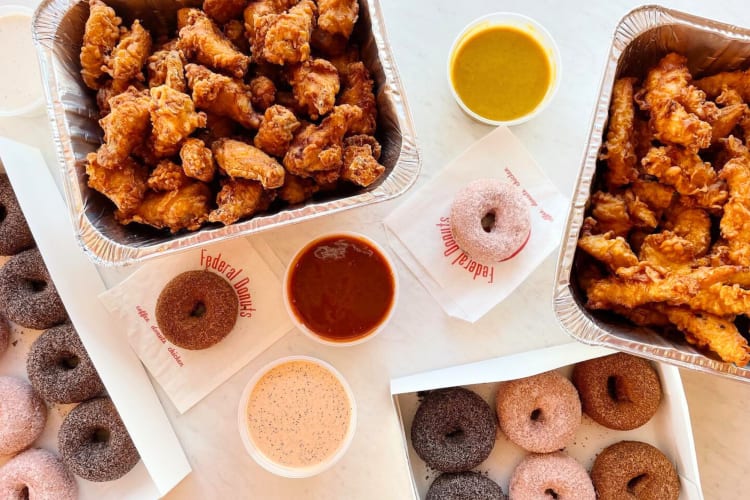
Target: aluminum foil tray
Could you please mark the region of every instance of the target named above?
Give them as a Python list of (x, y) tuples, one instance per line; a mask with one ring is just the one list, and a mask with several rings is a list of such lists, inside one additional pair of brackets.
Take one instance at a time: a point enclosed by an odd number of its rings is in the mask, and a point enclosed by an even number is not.
[[(205, 244), (295, 223), (321, 216), (390, 199), (404, 193), (416, 181), (421, 165), (412, 119), (402, 84), (390, 50), (379, 0), (360, 0), (360, 18), (352, 36), (361, 49), (363, 61), (373, 74), (379, 114), (377, 137), (382, 146), (381, 163), (387, 168), (384, 177), (368, 189), (342, 189), (323, 198), (317, 198), (304, 204), (271, 212), (228, 226), (206, 226), (197, 232), (172, 234), (137, 225), (122, 226), (115, 221), (112, 203), (86, 185), (85, 156), (98, 148), (102, 137), (94, 93), (84, 86), (80, 77), (79, 55), (85, 23), (88, 16), (88, 2), (77, 0), (43, 0), (35, 14), (32, 29), (45, 83), (47, 106), (62, 175), (67, 204), (81, 247), (99, 265), (125, 265)], [(138, 17), (155, 36), (173, 31), (177, 9), (187, 6), (201, 6), (201, 0), (107, 0), (128, 25)]]
[(644, 77), (647, 69), (653, 66), (668, 52), (675, 51), (685, 55), (692, 74), (697, 78), (722, 71), (744, 69), (750, 61), (750, 30), (717, 22), (657, 6), (643, 6), (632, 11), (623, 18), (616, 28), (606, 64), (587, 145), (561, 244), (556, 273), (554, 296), (554, 309), (559, 322), (572, 337), (587, 344), (607, 346), (622, 351), (692, 369), (750, 382), (750, 366), (740, 367), (719, 360), (695, 349), (683, 339), (662, 335), (651, 329), (632, 325), (609, 315), (588, 311), (584, 306), (585, 296), (577, 284), (575, 274), (578, 239), (597, 166), (597, 161), (607, 123), (610, 100), (614, 81), (621, 75)]

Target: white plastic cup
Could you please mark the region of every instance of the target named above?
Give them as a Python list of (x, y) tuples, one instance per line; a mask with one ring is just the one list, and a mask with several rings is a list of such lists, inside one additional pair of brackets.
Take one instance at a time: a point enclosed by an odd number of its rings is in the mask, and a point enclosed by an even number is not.
[[(494, 126), (514, 126), (528, 121), (543, 111), (554, 97), (559, 87), (562, 69), (562, 62), (559, 50), (554, 40), (547, 30), (535, 20), (520, 14), (508, 12), (498, 12), (485, 15), (476, 19), (467, 25), (455, 39), (450, 49), (447, 64), (447, 76), (452, 95), (458, 104), (465, 113), (477, 121)], [(495, 26), (500, 27), (513, 27), (530, 36), (537, 41), (546, 53), (550, 64), (551, 76), (551, 82), (543, 99), (534, 109), (525, 115), (511, 120), (493, 120), (479, 115), (466, 106), (454, 88), (451, 76), (451, 69), (454, 56), (467, 36), (477, 31)]]
[[(371, 339), (381, 332), (390, 321), (398, 301), (399, 293), (399, 280), (392, 259), (382, 246), (367, 236), (354, 232), (340, 231), (325, 234), (314, 239), (302, 246), (295, 254), (286, 269), (283, 281), (283, 299), (286, 310), (293, 324), (308, 337), (322, 344), (330, 346), (351, 346), (361, 344)], [(369, 332), (353, 340), (347, 341), (333, 341), (319, 335), (302, 322), (297, 314), (289, 296), (289, 282), (293, 268), (302, 253), (319, 241), (336, 236), (343, 236), (361, 240), (376, 249), (383, 257), (392, 274), (394, 283), (394, 296), (390, 307), (381, 322)]]
[[(356, 430), (357, 418), (357, 407), (353, 392), (341, 373), (328, 363), (319, 359), (302, 355), (295, 355), (281, 358), (269, 363), (256, 372), (245, 387), (241, 396), (238, 411), (238, 425), (240, 437), (247, 452), (260, 466), (272, 473), (282, 477), (293, 478), (308, 478), (321, 473), (330, 468), (341, 459), (350, 446)], [(304, 467), (292, 467), (280, 464), (270, 459), (258, 449), (251, 437), (247, 415), (247, 409), (252, 391), (263, 376), (273, 369), (286, 363), (295, 361), (306, 361), (316, 364), (330, 372), (343, 386), (350, 404), (350, 415), (349, 426), (345, 436), (336, 452), (327, 459), (317, 464)]]

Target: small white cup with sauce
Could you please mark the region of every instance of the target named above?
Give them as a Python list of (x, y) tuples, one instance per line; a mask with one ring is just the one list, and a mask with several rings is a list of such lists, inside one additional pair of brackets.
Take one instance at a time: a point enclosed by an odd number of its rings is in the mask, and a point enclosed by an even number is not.
[(33, 10), (27, 7), (18, 5), (2, 5), (0, 9), (0, 44), (3, 48), (3, 56), (2, 61), (4, 69), (12, 71), (12, 76), (7, 76), (2, 79), (4, 83), (0, 87), (0, 118), (15, 117), (33, 117), (43, 114), (44, 108), (44, 95), (40, 71), (36, 53), (32, 39), (31, 26), (31, 20), (33, 16)]
[[(533, 19), (517, 13), (499, 12), (483, 16), (469, 23), (455, 39), (450, 49), (447, 66), (448, 83), (455, 100), (464, 112), (477, 121), (496, 126), (511, 126), (523, 123), (539, 115), (548, 105), (558, 90), (562, 68), (562, 62), (559, 50), (553, 38), (545, 28)], [(514, 41), (526, 50), (526, 55), (514, 71), (502, 71), (513, 66), (513, 57), (520, 56), (519, 50), (508, 50), (497, 52), (494, 60), (485, 54), (479, 54), (478, 43), (482, 37), (484, 45), (497, 50), (503, 43), (506, 47)], [(523, 71), (537, 70), (537, 74), (519, 75)], [(488, 65), (480, 70), (476, 66), (477, 60)], [(476, 92), (471, 94), (467, 87), (472, 81)], [(505, 40), (500, 43), (499, 36), (505, 36)], [(528, 99), (522, 106), (523, 99)], [(500, 106), (506, 107), (502, 112)]]
[[(352, 390), (341, 374), (331, 365), (319, 359), (307, 356), (298, 355), (281, 358), (264, 366), (250, 379), (241, 396), (238, 412), (238, 426), (241, 439), (248, 453), (260, 466), (277, 475), (290, 478), (306, 478), (319, 474), (333, 466), (345, 454), (351, 443), (356, 429), (357, 417), (356, 403)], [(308, 452), (298, 452), (302, 448)], [(318, 452), (321, 457), (313, 457)], [(299, 390), (305, 384), (305, 390)]]

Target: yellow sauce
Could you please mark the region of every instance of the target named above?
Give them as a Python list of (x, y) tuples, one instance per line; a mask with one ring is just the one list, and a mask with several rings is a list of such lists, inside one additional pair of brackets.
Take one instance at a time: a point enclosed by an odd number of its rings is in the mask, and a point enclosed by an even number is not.
[(477, 114), (488, 119), (502, 121), (510, 121), (529, 114), (542, 102), (552, 82), (553, 72), (548, 54), (544, 47), (529, 34), (512, 26), (492, 26), (471, 32), (462, 40), (451, 59), (450, 77), (455, 90), (465, 106)]

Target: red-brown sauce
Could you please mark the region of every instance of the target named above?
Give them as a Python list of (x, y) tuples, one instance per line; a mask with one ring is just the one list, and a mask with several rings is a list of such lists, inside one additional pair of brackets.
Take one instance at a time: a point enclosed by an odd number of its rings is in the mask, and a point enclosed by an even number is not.
[(302, 251), (292, 266), (287, 292), (293, 309), (299, 320), (315, 333), (329, 341), (350, 342), (366, 336), (379, 326), (387, 316), (393, 304), (395, 293), (395, 278), (386, 258), (375, 248), (365, 241), (348, 235), (334, 235), (315, 242)]

